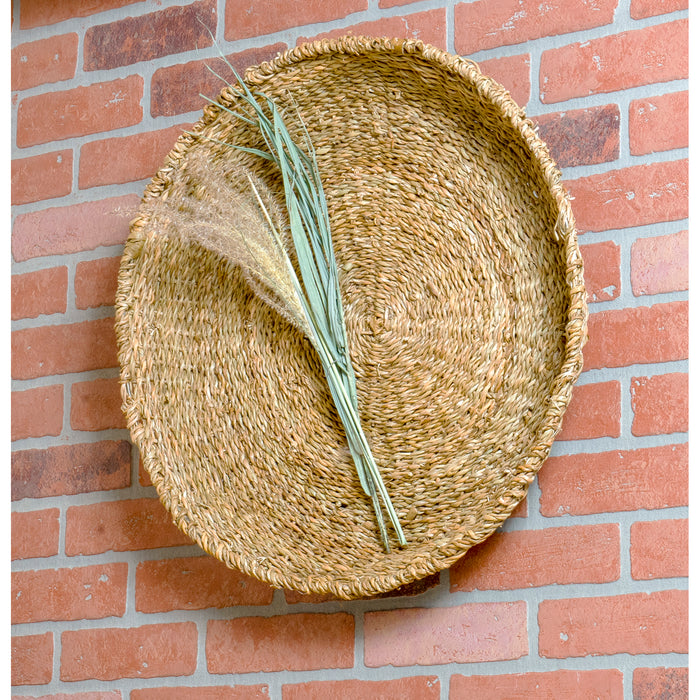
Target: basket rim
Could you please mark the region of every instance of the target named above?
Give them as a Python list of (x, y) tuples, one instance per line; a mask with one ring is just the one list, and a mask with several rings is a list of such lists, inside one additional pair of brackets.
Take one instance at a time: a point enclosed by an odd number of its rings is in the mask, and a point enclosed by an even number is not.
[[(539, 426), (526, 458), (515, 474), (511, 501), (493, 515), (492, 532), (506, 519), (525, 496), (529, 486), (548, 455), (571, 397), (572, 388), (583, 366), (583, 346), (587, 339), (587, 310), (582, 260), (568, 194), (561, 183), (561, 174), (531, 122), (505, 89), (493, 79), (482, 74), (476, 63), (417, 40), (392, 39), (384, 37), (346, 36), (302, 44), (286, 51), (270, 61), (249, 68), (245, 73), (246, 82), (252, 85), (263, 83), (265, 78), (301, 62), (336, 55), (404, 54), (420, 58), (466, 80), (511, 123), (534, 158), (557, 206), (558, 218), (552, 236), (563, 244), (566, 269), (567, 308), (565, 330), (565, 350), (559, 373), (553, 383), (546, 417)], [(434, 551), (411, 566), (388, 575), (369, 575), (339, 578), (331, 575), (298, 576), (265, 569), (239, 553), (221, 546), (177, 505), (160, 471), (157, 454), (148, 447), (143, 427), (143, 416), (132, 395), (129, 384), (129, 368), (137, 366), (129, 343), (131, 310), (129, 299), (131, 286), (130, 265), (142, 248), (143, 230), (149, 219), (144, 207), (150, 199), (159, 197), (168, 185), (171, 173), (178, 169), (187, 152), (197, 141), (197, 134), (216, 119), (222, 108), (210, 103), (190, 132), (180, 136), (162, 166), (145, 188), (138, 214), (131, 224), (121, 263), (115, 306), (115, 323), (123, 409), (132, 438), (140, 451), (144, 467), (151, 477), (159, 498), (171, 515), (176, 526), (208, 553), (234, 568), (278, 587), (290, 588), (307, 593), (329, 594), (346, 599), (379, 594), (433, 574), (453, 564), (478, 542), (464, 543), (447, 556)], [(218, 99), (226, 105), (225, 87)]]

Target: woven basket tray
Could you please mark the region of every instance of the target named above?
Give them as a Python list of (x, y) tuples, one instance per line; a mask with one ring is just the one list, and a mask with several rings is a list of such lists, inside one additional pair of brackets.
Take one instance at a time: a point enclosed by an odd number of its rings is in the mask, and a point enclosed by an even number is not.
[[(245, 78), (283, 106), (295, 102), (315, 144), (330, 214), (362, 421), (409, 544), (384, 553), (369, 499), (363, 494), (319, 362), (306, 338), (254, 295), (235, 266), (201, 247), (164, 237), (150, 217), (158, 197), (178, 197), (189, 187), (188, 160), (194, 151), (204, 148), (212, 168), (228, 169), (233, 159), (241, 159), (281, 195), (282, 186), (265, 162), (191, 135), (183, 135), (147, 188), (121, 263), (116, 318), (124, 407), (131, 433), (161, 499), (179, 527), (213, 557), (275, 586), (348, 598), (378, 594), (442, 570), (491, 534), (520, 502), (548, 454), (581, 367), (587, 317), (581, 258), (568, 199), (549, 153), (509, 94), (470, 62), (415, 41), (349, 38), (303, 45), (248, 71)], [(217, 107), (207, 107), (194, 132), (248, 146), (261, 146), (252, 130)], [(236, 101), (225, 89), (219, 101), (233, 107)]]

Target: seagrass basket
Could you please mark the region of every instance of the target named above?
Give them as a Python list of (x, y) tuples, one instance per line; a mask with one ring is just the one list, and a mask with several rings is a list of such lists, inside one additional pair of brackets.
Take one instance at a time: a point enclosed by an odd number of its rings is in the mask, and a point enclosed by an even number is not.
[[(475, 64), (417, 41), (349, 37), (303, 45), (246, 72), (247, 83), (301, 113), (316, 150), (328, 204), (363, 426), (408, 540), (407, 547), (383, 551), (370, 502), (362, 490), (319, 363), (307, 339), (251, 292), (238, 268), (204, 248), (163, 236), (151, 214), (158, 197), (178, 197), (193, 185), (187, 162), (203, 149), (212, 168), (224, 168), (237, 157), (282, 196), (282, 184), (266, 162), (222, 146), (212, 138), (259, 148), (258, 134), (217, 106), (208, 106), (191, 134), (183, 134), (146, 190), (127, 243), (119, 275), (116, 321), (124, 409), (130, 431), (159, 495), (178, 527), (210, 555), (274, 586), (347, 598), (375, 595), (440, 571), (490, 535), (522, 500), (551, 447), (581, 368), (587, 318), (582, 263), (569, 202), (548, 150), (505, 89), (481, 73)], [(218, 101), (235, 109), (237, 99), (225, 88)]]

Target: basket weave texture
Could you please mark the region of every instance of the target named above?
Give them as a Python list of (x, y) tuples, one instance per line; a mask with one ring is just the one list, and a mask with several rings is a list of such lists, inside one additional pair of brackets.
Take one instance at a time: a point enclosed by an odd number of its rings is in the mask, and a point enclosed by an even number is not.
[[(194, 153), (204, 151), (211, 165), (224, 173), (242, 162), (283, 198), (281, 182), (266, 161), (184, 133), (148, 187), (128, 241), (120, 270), (116, 317), (124, 408), (131, 433), (161, 499), (179, 527), (213, 557), (275, 586), (348, 598), (376, 595), (440, 571), (491, 534), (521, 501), (550, 450), (581, 368), (587, 316), (582, 263), (569, 202), (555, 165), (524, 114), (501, 86), (479, 72), (476, 64), (415, 41), (347, 37), (298, 46), (268, 63), (247, 70), (246, 80), (284, 106), (299, 110), (315, 146), (329, 209), (362, 422), (409, 543), (384, 553), (369, 500), (363, 493), (319, 363), (308, 340), (251, 292), (238, 268), (204, 248), (162, 235), (151, 214), (158, 197), (178, 197), (199, 185), (187, 166)], [(193, 131), (199, 135), (261, 148), (260, 136), (216, 106), (208, 106)], [(237, 99), (225, 88), (219, 102), (237, 109)]]

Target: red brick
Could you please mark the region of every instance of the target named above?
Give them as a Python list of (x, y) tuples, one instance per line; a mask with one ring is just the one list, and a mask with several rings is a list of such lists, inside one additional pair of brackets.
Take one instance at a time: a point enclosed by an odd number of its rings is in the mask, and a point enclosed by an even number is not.
[(633, 242), (631, 250), (631, 275), (632, 289), (635, 296), (656, 294), (687, 290), (689, 286), (688, 251), (689, 245), (688, 230), (673, 234), (648, 238), (639, 238)]
[[(122, 700), (122, 696), (121, 691), (96, 691), (94, 692), (68, 693), (60, 693), (48, 695), (44, 695), (39, 697), (34, 697), (33, 700)], [(20, 700), (21, 696), (13, 696), (11, 700)]]
[[(180, 125), (157, 131), (143, 133), (122, 137), (89, 142), (81, 147), (80, 155), (79, 184), (80, 190), (103, 185), (125, 183), (150, 178), (163, 166), (167, 155), (172, 149), (178, 139), (190, 125)], [(104, 163), (109, 163), (110, 167), (106, 168)]]
[(635, 100), (630, 103), (629, 112), (630, 150), (632, 155), (641, 155), (678, 148), (687, 148), (689, 141), (688, 121), (689, 117), (689, 104), (688, 91)]
[(68, 508), (66, 515), (66, 555), (71, 556), (97, 554), (109, 551), (130, 551), (192, 544), (191, 540), (184, 535), (173, 523), (169, 514), (157, 499), (142, 498), (144, 499), (112, 501)]
[(336, 29), (310, 37), (300, 37), (296, 43), (341, 37), (346, 35), (363, 36), (387, 36), (411, 39), (419, 39), (444, 50), (446, 46), (446, 9), (436, 9), (413, 14), (391, 17), (387, 17), (377, 20), (361, 23), (340, 29)]
[(687, 577), (689, 566), (689, 534), (688, 519), (655, 521), (632, 523), (630, 551), (632, 578), (640, 580), (644, 580), (675, 577)]
[(295, 27), (341, 19), (355, 12), (367, 10), (369, 0), (327, 0), (321, 3), (298, 0), (257, 0), (254, 4), (249, 0), (226, 0), (225, 11), (225, 39), (229, 41), (257, 37)]
[[(235, 76), (220, 58), (214, 58), (159, 68), (154, 72), (151, 82), (151, 116), (171, 116), (188, 112), (201, 110), (208, 102), (200, 94), (215, 100), (225, 84), (206, 67), (210, 66), (223, 79), (233, 82)], [(237, 53), (228, 55), (227, 59), (241, 76), (249, 66), (270, 60), (277, 54), (287, 48), (287, 44), (279, 42), (268, 46), (250, 49)]]
[(501, 46), (516, 44), (547, 36), (553, 36), (584, 29), (588, 29), (612, 23), (617, 4), (616, 0), (602, 0), (594, 4), (581, 0), (551, 0), (545, 4), (537, 0), (501, 0), (495, 4), (492, 0), (478, 0), (468, 3), (460, 3), (455, 6), (455, 51), (463, 55)]
[(239, 605), (269, 605), (272, 601), (274, 590), (268, 585), (238, 571), (230, 569), (213, 557), (203, 556), (141, 562), (136, 566), (136, 610), (146, 613), (165, 612), (172, 610), (196, 610), (208, 608), (224, 608)]
[(688, 504), (688, 444), (683, 444), (641, 449), (627, 452), (618, 451), (590, 454), (583, 454), (549, 458), (540, 472), (538, 478), (542, 493), (540, 503), (542, 515), (555, 516), (566, 514), (577, 515), (683, 506)]
[(52, 24), (76, 17), (84, 17), (111, 9), (123, 7), (142, 0), (91, 0), (87, 2), (83, 0), (61, 0), (61, 2), (46, 2), (46, 0), (23, 0), (20, 6), (20, 29), (27, 29)]
[(545, 51), (542, 55), (540, 69), (540, 96), (543, 103), (552, 103), (593, 94), (617, 91), (654, 83), (686, 78), (688, 74), (688, 24), (686, 19), (615, 34)]
[(556, 584), (616, 582), (620, 574), (620, 537), (618, 524), (577, 526), (528, 531), (498, 532), (471, 550), (450, 569), (451, 591), (496, 590), (507, 590)]
[(126, 78), (74, 88), (66, 91), (48, 92), (25, 98), (20, 101), (17, 112), (17, 144), (20, 148), (63, 139), (82, 136), (139, 124), (144, 114), (140, 104), (143, 94), (143, 78), (137, 74)]
[(31, 437), (54, 436), (60, 435), (63, 425), (63, 385), (51, 385), (22, 391), (16, 391), (11, 393), (11, 440), (17, 440)]
[(382, 9), (387, 8), (406, 5), (419, 0), (379, 0), (378, 7)]
[(450, 700), (473, 698), (480, 700), (557, 700), (623, 700), (624, 696), (622, 671), (613, 669), (583, 671), (561, 670), (547, 672), (514, 674), (510, 675), (475, 675), (471, 676), (453, 675), (450, 682)]
[(508, 660), (520, 658), (528, 654), (527, 627), (527, 607), (525, 601), (497, 603), (474, 603), (453, 607), (395, 609), (365, 613), (365, 666), (376, 667), (387, 665), (404, 666)]
[(620, 246), (611, 241), (607, 241), (599, 243), (584, 245), (580, 248), (584, 263), (584, 275), (587, 294), (587, 302), (592, 303), (612, 300), (620, 296)]
[(564, 416), (561, 430), (557, 437), (558, 440), (577, 440), (620, 436), (621, 394), (621, 388), (618, 380), (600, 383), (574, 386), (572, 400)]
[(59, 546), (59, 509), (53, 508), (43, 510), (24, 512), (13, 512), (11, 518), (11, 559), (15, 560), (32, 558), (49, 557), (58, 554)]
[(85, 33), (83, 53), (84, 57), (84, 71), (107, 70), (152, 60), (173, 54), (206, 47), (212, 44), (211, 34), (216, 34), (216, 0), (199, 0), (188, 5), (169, 8), (136, 17), (128, 17), (109, 23), (89, 27)]
[(688, 0), (631, 0), (630, 14), (633, 19), (639, 19), (668, 13), (681, 10), (688, 9)]
[(61, 665), (60, 676), (62, 681), (111, 680), (123, 678), (151, 678), (163, 676), (188, 676), (194, 673), (197, 663), (197, 628), (194, 622), (146, 625), (136, 628), (118, 628), (71, 630), (62, 633)]
[(124, 415), (121, 409), (121, 398), (119, 381), (117, 377), (74, 383), (71, 390), (71, 427), (76, 430), (93, 431), (126, 428), (126, 423)]
[(144, 467), (143, 462), (139, 455), (139, 484), (142, 486), (153, 486), (150, 476)]
[(269, 700), (269, 687), (265, 685), (237, 685), (235, 686), (181, 687), (172, 687), (137, 689), (131, 691), (130, 700)]
[(16, 379), (27, 379), (56, 374), (62, 374), (114, 367), (118, 366), (114, 321), (111, 317), (98, 320), (30, 328), (14, 331), (11, 338), (12, 354), (12, 377)]
[(633, 675), (633, 700), (687, 700), (689, 696), (689, 677), (688, 668), (660, 668), (635, 668)]
[(12, 205), (19, 205), (71, 194), (72, 186), (73, 150), (64, 150), (31, 157), (12, 160), (11, 171)]
[(620, 117), (618, 105), (603, 106), (541, 115), (533, 119), (539, 130), (539, 135), (549, 148), (553, 158), (560, 167), (567, 167), (597, 164), (616, 160), (619, 156), (619, 127)]
[(103, 442), (56, 446), (47, 448), (17, 451), (12, 453), (12, 500), (20, 500), (24, 498), (39, 498), (124, 488), (130, 486), (130, 464), (131, 444), (127, 441), (103, 441)]
[(354, 617), (347, 613), (321, 614), (304, 613), (266, 617), (245, 617), (229, 620), (209, 620), (207, 627), (206, 650), (208, 672), (213, 674), (234, 673), (315, 670), (329, 668), (352, 668), (354, 661)]
[(53, 666), (53, 635), (49, 631), (43, 634), (20, 636), (13, 636), (11, 644), (11, 682), (13, 686), (45, 684), (51, 682)]
[(94, 619), (116, 616), (123, 616), (125, 612), (128, 564), (107, 564), (69, 569), (26, 571), (12, 572), (12, 624), (46, 621)]
[(633, 435), (654, 435), (688, 431), (689, 413), (689, 396), (688, 375), (684, 373), (671, 373), (649, 377), (633, 377), (631, 381), (631, 396), (634, 415), (632, 430)]
[(530, 73), (531, 59), (530, 54), (520, 54), (522, 55), (500, 57), (478, 62), (479, 68), (485, 75), (490, 76), (507, 89), (516, 103), (524, 107), (530, 99), (531, 87)]
[(282, 700), (340, 700), (344, 698), (356, 700), (440, 700), (440, 683), (438, 678), (434, 676), (414, 676), (411, 677), (379, 681), (353, 680), (325, 681), (316, 681), (282, 686)]
[(75, 301), (77, 309), (85, 309), (114, 305), (118, 283), (118, 273), (121, 262), (121, 257), (113, 257), (79, 262), (76, 267), (75, 278)]
[(14, 275), (11, 279), (11, 310), (12, 320), (24, 318), (35, 318), (43, 314), (65, 313), (67, 305), (68, 269), (64, 266)]
[(688, 160), (639, 165), (594, 175), (567, 182), (566, 186), (573, 198), (572, 207), (578, 228), (582, 231), (600, 231), (649, 224), (686, 218), (688, 214)]
[(545, 600), (540, 603), (538, 617), (540, 630), (539, 641), (539, 652), (541, 656), (552, 658), (564, 658), (615, 654), (688, 653), (688, 591), (668, 590), (649, 594), (639, 593), (615, 596), (556, 600)]
[(587, 370), (604, 367), (622, 367), (640, 363), (654, 363), (686, 359), (688, 355), (688, 302), (672, 302), (651, 306), (599, 312), (590, 316), (588, 324), (589, 340), (584, 349), (584, 366)]
[(129, 222), (135, 215), (138, 207), (139, 197), (132, 194), (98, 201), (82, 203), (64, 207), (57, 207), (18, 215), (15, 220), (12, 233), (12, 253), (15, 261), (23, 261), (35, 257), (79, 252), (94, 249), (101, 246), (122, 245), (128, 236)]
[(11, 54), (11, 90), (16, 91), (25, 90), (42, 84), (53, 83), (74, 78), (77, 64), (78, 42), (78, 36), (75, 32), (38, 40), (21, 44), (13, 48)]

